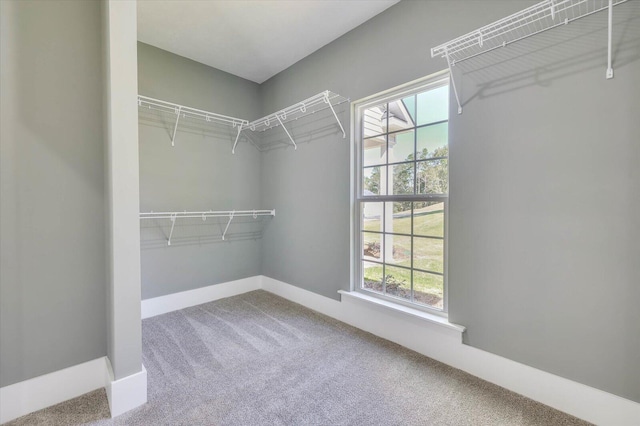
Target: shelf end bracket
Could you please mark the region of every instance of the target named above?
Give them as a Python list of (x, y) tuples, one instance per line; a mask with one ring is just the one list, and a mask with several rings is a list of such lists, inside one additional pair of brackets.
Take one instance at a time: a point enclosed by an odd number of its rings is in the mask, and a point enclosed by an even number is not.
[(181, 111), (182, 107), (180, 107), (182, 106), (178, 107), (176, 111), (177, 117), (172, 136), (171, 143), (172, 147), (176, 146), (175, 145), (175, 138), (180, 118)]
[(289, 132), (284, 125), (278, 113), (276, 113), (275, 116), (283, 129), (286, 133), (289, 138), (293, 144), (295, 149), (297, 150), (297, 145)]
[(458, 105), (458, 114), (462, 114), (462, 105), (461, 105), (453, 73), (452, 64), (447, 48), (445, 48), (444, 54), (446, 58), (448, 67), (450, 72), (450, 76), (451, 82), (454, 92), (455, 97)]
[(241, 123), (239, 124), (238, 125), (238, 129), (237, 134), (232, 150), (232, 154), (235, 154), (235, 150), (238, 143), (241, 132), (243, 129), (243, 124)]
[(226, 234), (229, 227), (234, 217), (235, 213), (233, 210), (229, 216), (229, 219), (222, 236), (222, 240), (225, 240)]
[(341, 122), (340, 121), (331, 102), (330, 103), (328, 92), (325, 92), (324, 96), (324, 100), (329, 106), (341, 130), (343, 134), (343, 139), (346, 138), (346, 133)]
[(171, 241), (172, 235), (174, 228), (176, 220), (176, 215), (175, 213), (171, 215), (171, 220), (172, 224), (170, 232), (168, 239), (167, 244), (169, 247), (171, 245)]
[(609, 0), (608, 11), (608, 57), (607, 59), (608, 65), (606, 73), (606, 78), (611, 80), (614, 76), (614, 73), (612, 65), (612, 31), (613, 21), (612, 23), (613, 17), (613, 0)]

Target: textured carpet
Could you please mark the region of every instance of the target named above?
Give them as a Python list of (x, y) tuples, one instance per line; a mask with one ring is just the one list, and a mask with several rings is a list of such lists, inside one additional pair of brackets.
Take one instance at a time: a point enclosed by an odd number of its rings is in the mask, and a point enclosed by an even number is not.
[(582, 421), (489, 383), (263, 291), (256, 291), (143, 320), (143, 360), (148, 372), (149, 403), (112, 420), (108, 418), (108, 407), (103, 389), (15, 420), (10, 425), (104, 425), (368, 425), (585, 425)]

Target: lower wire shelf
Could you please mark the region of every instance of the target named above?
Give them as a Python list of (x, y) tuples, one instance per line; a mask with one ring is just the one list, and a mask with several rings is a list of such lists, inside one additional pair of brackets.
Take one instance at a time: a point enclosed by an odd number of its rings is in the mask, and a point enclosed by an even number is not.
[(242, 210), (220, 211), (208, 210), (210, 211), (193, 211), (171, 212), (150, 212), (140, 213), (140, 220), (157, 219), (167, 219), (171, 221), (171, 227), (167, 241), (167, 245), (170, 246), (176, 222), (179, 219), (199, 218), (205, 221), (209, 218), (228, 217), (226, 226), (220, 239), (225, 240), (229, 228), (234, 218), (243, 217), (251, 217), (256, 220), (259, 216), (275, 216), (275, 209), (271, 210)]

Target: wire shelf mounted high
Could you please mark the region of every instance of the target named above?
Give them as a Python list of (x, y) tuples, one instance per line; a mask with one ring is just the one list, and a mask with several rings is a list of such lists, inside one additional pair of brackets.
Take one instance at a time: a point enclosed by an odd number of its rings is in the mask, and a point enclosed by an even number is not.
[[(285, 124), (324, 110), (330, 109), (345, 139), (346, 133), (335, 109), (339, 105), (349, 101), (349, 99), (328, 90), (324, 91), (271, 114), (250, 122), (244, 119), (224, 115), (145, 96), (139, 95), (137, 101), (140, 108), (176, 116), (171, 135), (171, 146), (175, 146), (177, 132), (182, 119), (196, 120), (204, 124), (229, 126), (236, 130), (235, 140), (231, 151), (234, 154), (243, 131), (262, 132), (276, 127), (281, 126), (296, 150), (297, 144)], [(261, 150), (259, 145), (250, 140), (249, 141), (256, 149)]]
[(532, 6), (435, 47), (431, 49), (431, 58), (440, 57), (446, 59), (451, 76), (451, 80), (458, 106), (458, 114), (462, 113), (462, 107), (453, 76), (452, 67), (461, 62), (500, 48), (543, 32), (569, 23), (604, 10), (608, 10), (608, 49), (606, 79), (613, 78), (612, 55), (612, 25), (613, 7), (629, 0), (545, 0)]
[(291, 142), (295, 149), (297, 149), (297, 144), (285, 124), (319, 112), (323, 110), (330, 109), (345, 139), (346, 133), (342, 124), (339, 119), (335, 109), (336, 106), (349, 101), (349, 99), (327, 90), (273, 113), (243, 125), (234, 144), (232, 151), (234, 153), (241, 131), (248, 130), (255, 132), (263, 132), (279, 126), (281, 126), (286, 135)]

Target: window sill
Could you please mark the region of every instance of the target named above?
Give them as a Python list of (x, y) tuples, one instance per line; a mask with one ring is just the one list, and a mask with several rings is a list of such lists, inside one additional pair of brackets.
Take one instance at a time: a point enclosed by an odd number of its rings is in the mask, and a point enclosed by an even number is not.
[(447, 318), (443, 317), (399, 304), (369, 296), (356, 291), (351, 291), (339, 290), (338, 293), (344, 296), (358, 300), (363, 301), (395, 311), (404, 314), (421, 319), (440, 326), (463, 333), (466, 328), (456, 324), (450, 323)]

